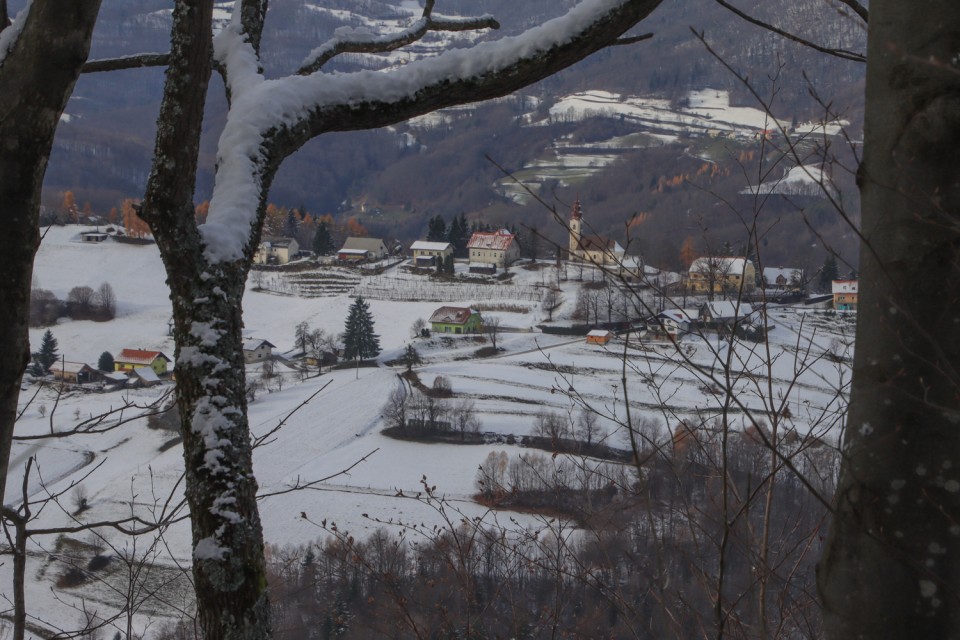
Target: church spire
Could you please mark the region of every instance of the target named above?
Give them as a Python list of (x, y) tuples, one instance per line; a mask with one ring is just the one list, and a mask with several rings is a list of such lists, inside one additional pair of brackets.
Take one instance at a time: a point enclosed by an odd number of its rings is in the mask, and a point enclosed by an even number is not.
[(575, 201), (573, 205), (571, 217), (572, 220), (580, 220), (582, 217), (582, 212), (578, 193), (575, 199)]

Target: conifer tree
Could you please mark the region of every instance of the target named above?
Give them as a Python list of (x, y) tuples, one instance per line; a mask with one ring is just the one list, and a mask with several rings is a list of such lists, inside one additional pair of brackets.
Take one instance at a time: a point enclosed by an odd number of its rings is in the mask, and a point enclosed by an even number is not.
[(374, 324), (369, 308), (369, 304), (359, 295), (350, 308), (345, 326), (344, 341), (344, 359), (364, 359), (376, 357), (380, 352), (379, 336), (374, 333)]
[(439, 214), (428, 221), (428, 226), (427, 241), (436, 242), (441, 242), (446, 241), (447, 233), (446, 223)]
[(318, 255), (326, 255), (330, 253), (334, 247), (333, 239), (331, 235), (329, 227), (326, 221), (321, 220), (317, 226), (312, 245), (313, 251)]
[(115, 363), (114, 358), (110, 352), (104, 351), (100, 356), (98, 362), (98, 370), (106, 372), (113, 372)]
[(469, 228), (464, 214), (462, 211), (459, 216), (455, 216), (451, 222), (447, 232), (447, 240), (453, 247), (455, 257), (466, 257), (466, 246), (469, 239)]
[(836, 258), (833, 254), (829, 254), (821, 268), (819, 283), (821, 291), (830, 292), (832, 281), (839, 278), (839, 270)]
[(41, 345), (39, 351), (34, 354), (35, 359), (39, 366), (43, 374), (47, 373), (52, 365), (59, 359), (58, 348), (58, 343), (51, 330), (47, 329), (42, 338)]

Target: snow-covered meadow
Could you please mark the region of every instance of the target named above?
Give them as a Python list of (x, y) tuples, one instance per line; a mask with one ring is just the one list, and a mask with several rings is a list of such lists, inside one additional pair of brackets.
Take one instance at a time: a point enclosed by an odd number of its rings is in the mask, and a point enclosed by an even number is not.
[[(736, 342), (733, 349), (715, 337), (686, 337), (679, 344), (617, 339), (605, 347), (586, 344), (582, 338), (543, 334), (534, 327), (548, 316), (530, 295), (555, 277), (550, 265), (534, 271), (515, 266), (512, 290), (527, 293), (512, 301), (491, 296), (490, 306), (511, 311), (486, 311), (508, 329), (498, 337), (499, 356), (480, 359), (473, 352), (485, 345), (472, 336), (410, 337), (414, 321), (428, 318), (439, 302), (368, 300), (383, 349), (380, 367), (340, 370), (304, 378), (288, 369), (284, 385), (260, 392), (248, 410), (254, 437), (269, 434), (255, 453), (255, 469), (264, 499), (259, 503), (267, 542), (300, 545), (326, 536), (321, 521), (363, 537), (388, 522), (441, 523), (437, 505), (417, 497), (424, 477), (464, 518), (488, 521), (513, 517), (520, 526), (536, 526), (536, 515), (497, 514), (471, 500), (477, 468), (491, 451), (503, 450), (513, 457), (526, 449), (498, 443), (468, 446), (395, 441), (382, 435), (383, 407), (403, 368), (384, 366), (413, 343), (425, 361), (417, 370), (425, 385), (442, 375), (450, 382), (455, 400), (473, 400), (484, 432), (529, 435), (540, 410), (575, 415), (586, 404), (598, 411), (608, 445), (625, 448), (623, 429), (628, 401), (631, 421), (652, 420), (664, 440), (681, 419), (696, 423), (717, 413), (720, 399), (714, 394), (729, 372), (734, 382), (733, 422), (745, 423), (747, 410), (764, 414), (787, 407), (794, 429), (831, 440), (841, 428), (852, 338), (842, 320), (783, 308), (770, 311), (770, 345)], [(31, 500), (62, 491), (61, 508), (49, 504), (37, 517), (37, 526), (56, 527), (121, 517), (136, 507), (161, 509), (171, 491), (179, 501), (182, 456), (172, 433), (148, 429), (143, 418), (100, 434), (15, 442), (5, 502), (19, 504), (25, 463), (36, 455), (35, 473), (27, 489)], [(35, 286), (53, 291), (62, 300), (72, 287), (110, 282), (118, 299), (118, 317), (110, 322), (64, 321), (51, 328), (66, 360), (95, 364), (101, 352), (131, 348), (158, 349), (173, 358), (173, 343), (167, 334), (170, 309), (162, 264), (155, 246), (79, 243), (79, 227), (53, 227), (45, 235), (36, 261)], [(256, 291), (249, 282), (244, 304), (246, 335), (271, 341), (279, 354), (293, 349), (296, 324), (303, 322), (331, 334), (340, 334), (352, 300), (348, 294), (310, 298)], [(25, 408), (16, 432), (22, 436), (66, 430), (79, 421), (129, 402), (143, 407), (170, 390), (169, 384), (137, 391), (105, 393), (70, 391), (58, 399), (53, 387), (40, 388), (26, 383), (22, 395)], [(28, 588), (30, 604), (95, 597), (81, 590), (51, 590), (57, 571), (48, 558), (57, 536), (36, 538)], [(188, 563), (191, 556), (189, 525), (182, 521), (166, 532), (159, 564)], [(579, 286), (570, 273), (553, 320), (570, 323)], [(413, 291), (423, 279), (394, 268), (381, 276), (360, 278), (370, 296), (375, 282), (408, 282)], [(484, 305), (477, 293), (496, 284), (469, 288), (463, 299), (443, 300), (448, 305)], [(83, 486), (89, 508), (77, 516), (72, 501), (75, 483)], [(116, 598), (105, 590), (96, 597), (112, 607)], [(32, 329), (31, 341), (36, 349), (44, 329)], [(75, 624), (68, 606), (61, 625)], [(104, 534), (122, 547), (122, 535)], [(141, 411), (131, 406), (122, 417)]]

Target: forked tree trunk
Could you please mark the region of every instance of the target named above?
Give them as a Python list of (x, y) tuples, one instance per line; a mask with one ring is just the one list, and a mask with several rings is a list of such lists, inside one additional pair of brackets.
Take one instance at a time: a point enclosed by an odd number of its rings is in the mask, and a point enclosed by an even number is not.
[(176, 3), (170, 57), (158, 125), (153, 168), (140, 214), (151, 226), (164, 262), (173, 306), (178, 409), (180, 413), (184, 455), (186, 496), (190, 507), (194, 553), (193, 568), (198, 616), (206, 640), (264, 640), (271, 637), (262, 533), (256, 502), (257, 486), (252, 467), (252, 451), (246, 412), (241, 303), (250, 257), (233, 263), (207, 264), (194, 216), (193, 199), (200, 136), (212, 54), (211, 28), (212, 0), (189, 0)]
[(876, 0), (870, 3), (864, 154), (861, 179), (864, 243), (861, 252), (859, 316), (850, 409), (843, 447), (845, 456), (837, 497), (834, 524), (817, 574), (829, 638), (935, 639), (960, 637), (960, 367), (960, 57), (960, 14), (954, 0), (913, 3), (900, 0)]
[[(57, 125), (88, 53), (94, 24), (101, 0), (33, 0), (29, 16), (15, 45), (0, 65), (0, 221), (2, 225), (0, 236), (0, 501), (4, 493), (21, 381), (30, 356), (28, 329), (30, 292), (34, 257), (39, 244), (39, 215), (42, 184)], [(7, 25), (0, 20), (0, 29)]]

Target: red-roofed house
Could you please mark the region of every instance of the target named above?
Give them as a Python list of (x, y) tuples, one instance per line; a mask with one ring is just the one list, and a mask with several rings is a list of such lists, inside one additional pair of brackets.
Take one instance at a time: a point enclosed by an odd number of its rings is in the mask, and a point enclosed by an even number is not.
[(482, 267), (486, 265), (491, 265), (496, 268), (504, 268), (518, 259), (520, 251), (514, 235), (505, 229), (494, 232), (477, 232), (473, 233), (467, 245), (471, 267)]
[(452, 333), (459, 334), (480, 332), (482, 328), (482, 320), (479, 313), (468, 308), (444, 306), (436, 310), (430, 317), (431, 330), (436, 333)]
[(144, 367), (150, 367), (158, 376), (166, 375), (168, 371), (168, 364), (172, 361), (161, 352), (155, 351), (132, 349), (122, 349), (118, 356), (114, 357), (115, 371), (130, 371), (137, 368)]

